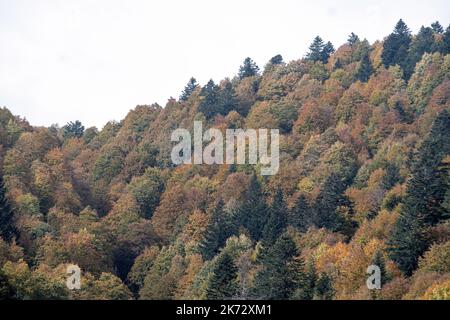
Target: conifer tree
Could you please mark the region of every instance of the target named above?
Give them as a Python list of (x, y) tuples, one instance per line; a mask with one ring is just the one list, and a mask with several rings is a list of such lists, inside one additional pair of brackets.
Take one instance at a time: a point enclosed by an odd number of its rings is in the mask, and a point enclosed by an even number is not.
[(369, 79), (373, 71), (372, 65), (370, 61), (369, 56), (368, 54), (365, 54), (362, 58), (358, 68), (356, 78), (362, 82), (367, 82)]
[(268, 220), (264, 228), (263, 233), (263, 240), (265, 244), (269, 245), (273, 244), (284, 231), (287, 226), (287, 208), (284, 200), (283, 195), (279, 188), (276, 193), (272, 204), (269, 211), (270, 213)]
[(408, 182), (405, 200), (402, 206), (402, 210), (388, 242), (388, 250), (390, 258), (394, 261), (403, 273), (409, 276), (417, 267), (419, 257), (425, 252), (429, 245), (428, 227), (448, 218), (448, 213), (443, 205), (445, 200), (445, 194), (448, 188), (448, 170), (442, 170), (442, 161), (444, 156), (450, 154), (450, 141), (448, 137), (450, 133), (450, 113), (444, 109), (436, 118), (429, 133), (421, 145), (416, 154), (411, 176)]
[(334, 47), (331, 42), (328, 41), (324, 46), (322, 51), (321, 54), (321, 60), (324, 64), (327, 63), (329, 58), (335, 51)]
[(247, 57), (244, 61), (242, 66), (240, 66), (238, 75), (240, 79), (242, 79), (248, 77), (256, 76), (258, 74), (259, 70), (259, 68), (255, 62), (249, 57)]
[(295, 244), (290, 235), (286, 233), (279, 237), (273, 246), (266, 246), (262, 249), (266, 252), (261, 255), (261, 260), (262, 267), (255, 277), (254, 283), (253, 292), (258, 298), (267, 299), (289, 299), (294, 298), (296, 291), (304, 285), (304, 264), (302, 259), (298, 256), (298, 252)]
[(394, 65), (399, 65), (404, 70), (407, 64), (407, 60), (408, 52), (411, 41), (411, 33), (409, 29), (401, 18), (397, 23), (395, 27), (393, 32), (388, 36), (384, 42), (382, 56), (381, 56), (383, 64), (387, 67)]
[(2, 176), (0, 176), (0, 237), (9, 243), (13, 239), (14, 239), (17, 234), (17, 230), (14, 224), (14, 220), (13, 213), (12, 209), (7, 198)]
[(237, 274), (238, 270), (230, 254), (226, 252), (222, 252), (218, 257), (214, 264), (207, 286), (205, 290), (205, 295), (206, 299), (211, 300), (221, 300), (232, 299), (236, 295), (238, 290), (237, 279)]
[(282, 64), (283, 62), (283, 57), (279, 54), (275, 55), (275, 56), (271, 58), (269, 62), (274, 65)]
[(212, 79), (201, 89), (200, 95), (202, 98), (201, 102), (199, 106), (199, 111), (203, 113), (207, 119), (211, 119), (220, 111), (219, 107), (220, 95), (220, 88), (216, 85)]
[(328, 274), (323, 272), (324, 273), (321, 273), (317, 281), (315, 292), (315, 299), (322, 300), (332, 300), (332, 299), (334, 295), (334, 291), (333, 287), (332, 280)]
[(316, 36), (313, 41), (311, 45), (309, 47), (309, 51), (306, 56), (307, 61), (308, 60), (315, 61), (322, 61), (323, 56), (322, 54), (324, 47), (324, 43), (321, 37), (320, 36)]
[(300, 231), (303, 232), (307, 231), (308, 227), (310, 227), (313, 223), (313, 212), (310, 207), (305, 196), (302, 194), (300, 194), (291, 210), (289, 217), (289, 221), (291, 225), (292, 225)]
[(187, 101), (188, 99), (198, 86), (198, 84), (195, 78), (193, 77), (191, 77), (189, 81), (185, 87), (181, 95), (180, 96), (180, 101)]
[(431, 24), (431, 27), (435, 33), (441, 34), (444, 33), (444, 30), (442, 26), (439, 22), (440, 21), (435, 21), (435, 22)]
[(268, 209), (265, 202), (259, 181), (257, 179), (256, 175), (253, 174), (250, 181), (249, 190), (246, 198), (243, 203), (238, 209), (236, 214), (236, 218), (238, 219), (237, 223), (244, 226), (248, 230), (251, 237), (256, 241), (260, 240), (265, 225), (268, 218)]
[(350, 46), (352, 46), (361, 40), (359, 38), (355, 33), (352, 32), (349, 36), (347, 42)]
[(432, 52), (435, 48), (435, 43), (434, 36), (432, 28), (422, 26), (414, 39), (411, 44), (408, 55), (408, 59), (406, 68), (405, 75), (407, 79), (411, 76), (414, 71), (416, 63), (421, 60), (423, 54), (427, 52)]
[(222, 200), (219, 201), (212, 212), (212, 215), (204, 237), (200, 245), (200, 251), (205, 261), (213, 258), (225, 244), (227, 239), (233, 234), (233, 229), (231, 225), (231, 221), (227, 221), (225, 217), (224, 204)]

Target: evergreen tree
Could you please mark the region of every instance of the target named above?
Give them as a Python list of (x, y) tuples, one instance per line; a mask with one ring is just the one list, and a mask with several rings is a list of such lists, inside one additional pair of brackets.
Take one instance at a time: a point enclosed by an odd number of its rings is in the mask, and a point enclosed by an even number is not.
[(201, 89), (200, 95), (202, 99), (199, 106), (199, 111), (203, 113), (207, 119), (213, 118), (219, 111), (219, 104), (220, 88), (216, 85), (212, 79)]
[(429, 245), (428, 228), (444, 219), (448, 218), (448, 213), (443, 206), (448, 185), (448, 170), (442, 170), (442, 159), (450, 153), (450, 113), (444, 109), (436, 118), (429, 133), (421, 145), (415, 157), (411, 177), (408, 182), (406, 194), (401, 212), (388, 242), (388, 251), (390, 257), (404, 274), (410, 275), (417, 267), (419, 257), (425, 252)]
[(324, 227), (330, 230), (335, 231), (339, 230), (342, 226), (342, 219), (336, 209), (340, 206), (348, 205), (348, 200), (343, 193), (346, 189), (346, 185), (337, 175), (333, 173), (326, 179), (316, 200), (314, 221), (316, 226), (320, 228)]
[(274, 243), (278, 238), (285, 230), (287, 226), (287, 208), (284, 200), (283, 195), (280, 189), (278, 189), (272, 204), (270, 207), (270, 214), (267, 222), (264, 228), (263, 233), (263, 240), (266, 245), (270, 245)]
[(253, 292), (258, 298), (267, 299), (286, 299), (295, 298), (295, 293), (304, 285), (304, 264), (302, 259), (298, 256), (298, 252), (295, 244), (290, 235), (286, 233), (279, 237), (273, 246), (263, 247), (263, 251), (267, 251), (261, 255), (262, 268), (255, 277), (254, 283)]
[(444, 30), (442, 26), (439, 22), (440, 21), (437, 21), (433, 23), (432, 22), (431, 27), (435, 33), (441, 34), (444, 33)]
[(296, 300), (311, 300), (314, 298), (316, 282), (317, 280), (317, 275), (314, 263), (313, 261), (309, 261), (309, 262), (306, 267), (304, 277), (302, 284), (295, 292), (293, 298)]
[(220, 248), (222, 248), (225, 244), (227, 239), (232, 235), (234, 230), (231, 225), (231, 221), (227, 221), (225, 218), (224, 205), (223, 200), (219, 200), (212, 213), (209, 224), (204, 237), (200, 245), (200, 251), (205, 260), (210, 260), (219, 253)]
[(321, 273), (317, 281), (316, 287), (315, 290), (315, 299), (322, 300), (332, 300), (332, 299), (334, 295), (334, 291), (331, 278), (325, 273)]
[(195, 78), (191, 77), (189, 81), (185, 87), (181, 95), (180, 96), (180, 101), (187, 101), (188, 99), (198, 86), (198, 84)]
[(2, 176), (0, 176), (0, 237), (6, 241), (9, 242), (17, 236), (17, 230), (14, 224), (14, 220), (13, 213), (12, 209), (7, 198)]
[(283, 57), (279, 54), (276, 55), (270, 59), (270, 63), (274, 65), (282, 64), (283, 62)]
[(15, 294), (14, 290), (9, 282), (7, 278), (1, 269), (0, 270), (0, 300), (4, 300), (13, 299), (15, 298)]
[(359, 38), (355, 33), (352, 32), (349, 36), (347, 42), (350, 46), (352, 46), (361, 40)]
[(238, 289), (237, 278), (237, 274), (238, 270), (230, 254), (226, 252), (222, 252), (218, 257), (214, 264), (207, 286), (205, 290), (205, 295), (206, 299), (211, 300), (217, 300), (232, 299), (237, 293)]
[(329, 58), (335, 51), (334, 47), (331, 42), (328, 41), (324, 46), (322, 51), (321, 54), (321, 60), (324, 64), (327, 63)]
[(79, 138), (83, 136), (84, 131), (84, 127), (80, 121), (76, 120), (75, 122), (70, 122), (66, 124), (63, 128), (63, 137), (64, 139), (75, 138)]
[(450, 24), (446, 29), (443, 35), (442, 41), (439, 47), (438, 51), (443, 54), (445, 55), (450, 53)]
[(383, 64), (387, 67), (394, 65), (399, 65), (404, 70), (407, 64), (407, 60), (408, 52), (411, 41), (411, 33), (406, 24), (400, 19), (396, 25), (393, 32), (388, 36), (384, 42), (382, 56), (381, 56)]
[(268, 209), (265, 202), (261, 189), (260, 183), (257, 179), (256, 175), (253, 174), (251, 178), (248, 194), (242, 205), (238, 208), (238, 212), (236, 213), (237, 223), (242, 225), (248, 230), (251, 237), (256, 241), (260, 240), (265, 225), (268, 218)]
[(300, 194), (301, 195), (297, 198), (289, 216), (290, 224), (292, 225), (300, 231), (305, 232), (313, 223), (313, 213), (304, 195)]
[(247, 78), (245, 77), (250, 77), (258, 75), (259, 69), (259, 68), (253, 60), (249, 57), (247, 57), (244, 61), (242, 66), (240, 66), (238, 75), (240, 79)]
[(227, 81), (224, 86), (219, 95), (219, 102), (218, 113), (219, 113), (225, 116), (231, 111), (236, 108), (237, 104), (238, 103), (236, 98), (235, 97), (235, 92), (231, 82)]
[(365, 54), (362, 58), (358, 68), (356, 78), (362, 82), (367, 82), (369, 79), (373, 71), (372, 65), (370, 61), (369, 56), (368, 54)]
[(431, 52), (435, 47), (434, 32), (430, 27), (426, 27), (426, 28), (422, 26), (416, 37), (414, 39), (411, 44), (408, 55), (408, 59), (405, 71), (405, 76), (407, 79), (411, 76), (414, 71), (416, 63), (421, 59), (423, 54), (427, 52)]
[(320, 36), (316, 36), (313, 41), (312, 43), (309, 47), (309, 51), (306, 56), (306, 59), (312, 61), (322, 61), (323, 57), (324, 42)]

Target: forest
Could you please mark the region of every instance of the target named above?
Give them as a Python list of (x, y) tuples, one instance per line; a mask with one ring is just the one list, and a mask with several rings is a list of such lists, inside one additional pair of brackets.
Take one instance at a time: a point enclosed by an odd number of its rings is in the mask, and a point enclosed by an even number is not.
[[(100, 130), (75, 120), (63, 126), (37, 127), (5, 107), (0, 108), (0, 299), (146, 300), (179, 299), (351, 300), (450, 299), (450, 28), (435, 22), (413, 34), (403, 20), (399, 20), (390, 35), (372, 43), (352, 32), (339, 48), (317, 35), (303, 57), (286, 63), (278, 53), (261, 68), (250, 58), (246, 58), (233, 76), (216, 83), (212, 80), (203, 85), (191, 77), (179, 98), (170, 98), (164, 107), (157, 104), (136, 106), (121, 122), (110, 121)], [(260, 175), (260, 165), (174, 165), (171, 161), (171, 132), (178, 128), (192, 129), (194, 121), (202, 121), (204, 128), (216, 128), (223, 132), (228, 128), (275, 128), (280, 130), (279, 172), (271, 176)], [(82, 272), (80, 290), (70, 290), (66, 285), (67, 265), (78, 265)], [(367, 269), (371, 265), (380, 266), (382, 288), (373, 290), (366, 287)]]

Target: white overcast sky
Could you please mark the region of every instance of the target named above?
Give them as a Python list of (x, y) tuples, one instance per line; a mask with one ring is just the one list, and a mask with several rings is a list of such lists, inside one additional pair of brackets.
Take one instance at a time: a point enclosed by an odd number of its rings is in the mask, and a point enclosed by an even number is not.
[(302, 57), (316, 34), (338, 46), (345, 42), (348, 34), (352, 31), (372, 42), (390, 33), (398, 18), (403, 18), (414, 33), (422, 24), (427, 25), (438, 19), (445, 28), (450, 21), (450, 0), (411, 1), (359, 0), (336, 1), (330, 0), (297, 1), (291, 0), (263, 0), (255, 1), (233, 0), (159, 0), (0, 0), (0, 106), (6, 106), (15, 114), (24, 117), (34, 125), (64, 124), (69, 121), (79, 119), (87, 126), (95, 125), (101, 128), (108, 120), (120, 120), (136, 105), (157, 102), (164, 106), (170, 96), (177, 97), (191, 75), (203, 84), (212, 77), (216, 82), (227, 76), (232, 77), (245, 57), (250, 56), (262, 67), (274, 55), (280, 53), (288, 61)]

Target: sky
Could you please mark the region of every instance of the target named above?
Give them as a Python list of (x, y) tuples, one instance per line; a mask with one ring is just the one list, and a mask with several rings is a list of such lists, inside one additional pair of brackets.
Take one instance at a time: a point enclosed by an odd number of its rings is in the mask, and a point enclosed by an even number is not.
[(203, 85), (211, 78), (217, 82), (226, 77), (233, 77), (246, 56), (250, 56), (261, 68), (273, 55), (280, 54), (288, 61), (301, 58), (316, 34), (337, 47), (345, 42), (351, 31), (372, 42), (389, 34), (399, 18), (403, 18), (414, 33), (423, 25), (428, 25), (438, 19), (445, 28), (450, 22), (450, 2), (446, 0), (413, 1), (409, 0), (344, 0), (340, 1), (328, 0), (299, 1), (291, 0), (263, 0), (255, 1), (233, 0), (220, 1), (208, 0), (0, 0), (0, 105), (23, 117), (36, 126), (58, 124), (63, 125), (69, 121), (80, 120), (86, 126), (102, 127), (110, 120), (120, 121), (136, 105), (158, 103), (163, 106), (171, 96), (176, 98), (192, 75)]

